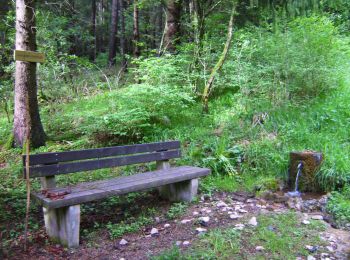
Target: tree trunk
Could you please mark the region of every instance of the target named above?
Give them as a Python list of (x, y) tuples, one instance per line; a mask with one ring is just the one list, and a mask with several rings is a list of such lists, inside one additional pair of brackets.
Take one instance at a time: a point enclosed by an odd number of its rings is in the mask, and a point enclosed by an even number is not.
[(179, 36), (180, 21), (181, 1), (179, 0), (168, 0), (167, 3), (167, 25), (165, 37), (164, 41), (165, 45), (165, 49), (171, 51), (169, 52), (174, 52), (176, 44), (179, 42), (178, 36)]
[(120, 42), (120, 51), (122, 59), (121, 66), (122, 66), (122, 70), (126, 71), (127, 67), (126, 53), (125, 36), (125, 17), (124, 13), (125, 9), (124, 4), (124, 0), (119, 0), (120, 16), (121, 25)]
[(115, 65), (116, 49), (116, 37), (118, 26), (118, 4), (119, 6), (118, 0), (113, 0), (112, 5), (111, 24), (110, 32), (109, 45), (109, 66), (111, 66)]
[(133, 53), (134, 57), (138, 57), (140, 56), (140, 52), (139, 45), (138, 46), (140, 36), (139, 35), (139, 15), (138, 4), (138, 0), (134, 0), (134, 4), (133, 21)]
[[(15, 80), (14, 111), (14, 124), (13, 128), (14, 140), (14, 145), (18, 147), (22, 147), (26, 141), (27, 131), (30, 131), (30, 141), (33, 147), (37, 147), (45, 145), (45, 133), (41, 121), (39, 111), (37, 96), (36, 63), (28, 62), (16, 61)], [(35, 15), (34, 10), (35, 4), (35, 0), (16, 0), (16, 49), (20, 50), (35, 51), (36, 49), (36, 34)]]
[(208, 103), (209, 99), (209, 95), (211, 94), (213, 83), (215, 79), (217, 73), (219, 72), (223, 65), (225, 61), (231, 44), (233, 32), (233, 22), (236, 8), (236, 4), (234, 4), (231, 14), (230, 20), (229, 22), (227, 38), (222, 55), (221, 54), (220, 58), (215, 66), (211, 72), (209, 79), (204, 89), (203, 95), (202, 98), (203, 106), (203, 110), (204, 114), (209, 112)]
[(92, 13), (91, 18), (91, 29), (92, 43), (90, 47), (90, 60), (95, 61), (96, 55), (97, 35), (96, 37), (96, 0), (92, 0), (91, 5), (92, 5), (91, 8)]

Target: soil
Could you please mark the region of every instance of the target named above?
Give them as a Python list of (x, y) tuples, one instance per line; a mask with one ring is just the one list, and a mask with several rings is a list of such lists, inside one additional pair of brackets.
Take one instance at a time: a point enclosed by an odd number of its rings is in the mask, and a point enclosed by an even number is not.
[[(239, 223), (246, 223), (251, 217), (260, 214), (268, 214), (285, 212), (289, 210), (285, 203), (268, 202), (262, 199), (251, 198), (251, 194), (237, 193), (216, 193), (210, 198), (203, 198), (197, 203), (192, 205), (187, 209), (186, 213), (177, 219), (170, 221), (161, 216), (159, 221), (139, 232), (124, 235), (122, 238), (128, 241), (128, 244), (124, 246), (119, 245), (121, 238), (114, 240), (110, 240), (107, 230), (99, 231), (91, 236), (93, 238), (82, 237), (80, 247), (76, 249), (65, 249), (61, 246), (49, 243), (44, 230), (39, 231), (33, 235), (33, 239), (30, 243), (28, 252), (23, 252), (23, 241), (20, 239), (12, 245), (9, 251), (3, 258), (8, 259), (104, 259), (146, 259), (174, 246), (177, 241), (190, 241), (189, 246), (180, 245), (181, 250), (186, 250), (199, 237), (196, 228), (203, 227), (207, 229), (231, 227)], [(328, 225), (326, 231), (319, 235), (325, 240), (334, 248), (334, 252), (329, 252), (330, 259), (350, 259), (350, 233), (347, 231), (335, 229)], [(236, 208), (247, 210), (247, 213), (239, 213), (244, 217), (236, 220), (230, 220), (228, 212)], [(198, 222), (199, 216), (210, 216), (210, 221), (204, 225)], [(155, 227), (159, 230), (158, 236), (150, 236), (150, 230)], [(221, 201), (225, 201), (229, 205), (220, 207), (216, 205)], [(185, 219), (192, 220), (185, 224), (180, 221)], [(162, 203), (162, 207), (167, 208), (169, 207), (168, 203)], [(170, 227), (164, 228), (164, 224), (170, 224)], [(194, 217), (194, 212), (200, 213)], [(323, 213), (317, 212), (310, 214), (321, 214)], [(0, 259), (1, 257), (1, 247), (0, 249)]]

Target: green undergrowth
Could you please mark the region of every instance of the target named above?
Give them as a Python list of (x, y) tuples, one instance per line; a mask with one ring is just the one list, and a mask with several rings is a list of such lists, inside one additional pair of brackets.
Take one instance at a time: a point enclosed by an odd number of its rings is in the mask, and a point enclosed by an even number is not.
[[(321, 222), (313, 221), (307, 226), (301, 224), (299, 216), (295, 213), (291, 213), (272, 215), (262, 215), (257, 218), (259, 225), (255, 228), (246, 227), (241, 231), (231, 228), (219, 229), (213, 230), (199, 238), (188, 250), (181, 251), (176, 245), (170, 250), (156, 256), (152, 259), (164, 260), (181, 259), (276, 259), (295, 259), (296, 257), (307, 256), (310, 254), (305, 247), (305, 245), (316, 245), (320, 246), (324, 244), (319, 237), (320, 232), (325, 230), (325, 226)], [(265, 249), (260, 252), (255, 249), (257, 246), (261, 246)]]
[(331, 196), (328, 201), (327, 207), (327, 211), (333, 215), (335, 222), (338, 226), (343, 227), (349, 224), (350, 222), (350, 188), (349, 186), (345, 186), (341, 191), (335, 191), (331, 193)]

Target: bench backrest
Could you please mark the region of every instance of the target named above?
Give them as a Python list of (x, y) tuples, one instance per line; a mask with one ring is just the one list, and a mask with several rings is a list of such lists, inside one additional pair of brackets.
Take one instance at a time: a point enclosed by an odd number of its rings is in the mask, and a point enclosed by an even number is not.
[[(142, 144), (92, 149), (79, 150), (53, 153), (45, 153), (30, 155), (29, 159), (30, 167), (30, 178), (54, 176), (55, 175), (95, 170), (105, 168), (110, 168), (118, 166), (122, 166), (155, 161), (162, 161), (181, 157), (180, 146), (180, 141), (169, 141), (167, 142), (162, 142)], [(26, 156), (23, 156), (23, 164), (25, 167), (26, 160)], [(24, 175), (27, 173), (24, 166)]]

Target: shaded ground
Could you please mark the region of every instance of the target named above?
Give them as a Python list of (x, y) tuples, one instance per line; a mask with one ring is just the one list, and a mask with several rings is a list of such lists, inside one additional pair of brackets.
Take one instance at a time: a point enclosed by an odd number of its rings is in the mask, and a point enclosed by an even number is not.
[[(320, 212), (305, 212), (319, 208), (311, 207), (307, 202), (301, 205), (308, 205), (300, 208), (297, 200), (286, 201), (279, 196), (272, 198), (259, 199), (235, 193), (217, 193), (210, 198), (203, 198), (199, 201), (189, 206), (185, 213), (173, 220), (168, 220), (165, 213), (169, 207), (168, 203), (162, 202), (163, 211), (159, 212), (159, 216), (155, 218), (154, 222), (138, 232), (126, 234), (117, 239), (111, 240), (106, 229), (98, 229), (82, 237), (81, 246), (77, 249), (65, 249), (59, 246), (47, 242), (47, 237), (42, 229), (33, 235), (33, 240), (27, 253), (22, 251), (22, 241), (18, 240), (18, 245), (13, 244), (8, 256), (9, 259), (122, 259), (146, 259), (153, 255), (157, 255), (175, 246), (186, 252), (194, 246), (199, 247), (204, 234), (217, 230), (227, 230), (232, 229), (241, 230), (242, 234), (241, 252), (238, 252), (242, 259), (252, 258), (260, 256), (264, 259), (275, 258), (276, 254), (268, 249), (258, 252), (255, 247), (259, 241), (250, 243), (250, 239), (254, 240), (254, 233), (259, 225), (263, 225), (264, 216), (266, 216), (265, 221), (277, 215), (290, 214), (291, 207), (296, 213), (295, 226), (301, 229), (309, 228), (310, 237), (306, 236), (296, 246), (300, 252), (293, 252), (294, 256), (279, 255), (285, 259), (292, 257), (302, 259), (312, 255), (316, 259), (349, 259), (350, 241), (350, 232), (332, 228), (331, 225), (322, 220), (313, 220), (324, 214)], [(311, 230), (324, 225), (323, 232), (312, 234)], [(248, 224), (253, 216), (257, 217), (257, 227)], [(151, 228), (157, 228), (159, 234), (150, 235)], [(207, 229), (202, 234), (198, 234), (197, 228)], [(125, 239), (129, 243), (120, 246), (121, 239)], [(317, 241), (318, 244), (308, 245), (304, 243)], [(210, 217), (206, 223), (200, 217)], [(307, 250), (306, 246), (314, 247)], [(274, 229), (268, 225), (268, 229)]]

